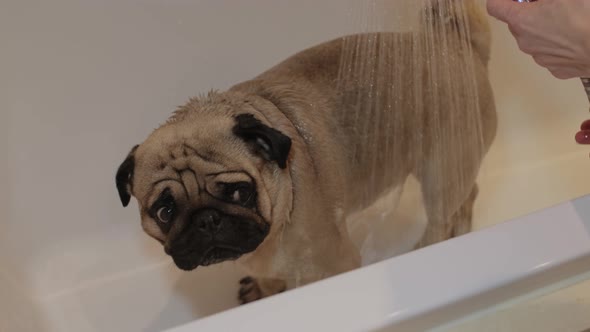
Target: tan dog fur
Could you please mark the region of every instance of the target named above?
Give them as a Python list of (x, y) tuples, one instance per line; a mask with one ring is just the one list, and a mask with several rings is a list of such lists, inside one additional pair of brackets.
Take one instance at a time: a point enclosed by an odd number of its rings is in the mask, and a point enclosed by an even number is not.
[[(458, 141), (477, 141), (476, 137), (455, 136), (443, 141), (428, 136), (428, 121), (419, 124), (426, 134), (423, 144), (429, 148), (416, 150), (411, 139), (416, 123), (402, 123), (394, 135), (397, 140), (408, 140), (397, 153), (394, 164), (380, 162), (378, 147), (366, 144), (348, 129), (356, 125), (350, 115), (354, 113), (353, 106), (346, 104), (346, 93), (340, 95), (335, 84), (338, 73), (343, 41), (339, 39), (313, 47), (295, 55), (253, 79), (236, 85), (228, 91), (190, 100), (167, 123), (156, 130), (134, 151), (135, 167), (130, 190), (139, 202), (143, 229), (166, 246), (167, 237), (147, 213), (147, 209), (164, 186), (168, 186), (181, 205), (190, 206), (208, 204), (198, 193), (214, 185), (217, 172), (234, 170), (230, 177), (251, 177), (257, 186), (258, 202), (256, 211), (225, 204), (216, 207), (235, 214), (246, 215), (271, 225), (269, 234), (256, 250), (237, 259), (254, 278), (243, 282), (241, 298), (246, 302), (360, 267), (360, 257), (347, 232), (345, 221), (346, 216), (367, 206), (384, 193), (403, 182), (409, 174), (414, 174), (422, 184), (429, 225), (419, 246), (424, 246), (470, 231), (472, 206), (477, 192), (475, 181), (481, 161), (495, 135), (496, 119), (492, 92), (487, 75), (487, 63), (489, 56), (489, 31), (485, 19), (477, 9), (470, 7), (471, 39), (482, 123), (483, 149), (474, 142), (472, 150), (465, 150), (460, 163), (438, 163), (445, 156), (433, 151), (448, 151), (454, 149)], [(286, 170), (253, 155), (243, 141), (232, 133), (236, 114), (252, 113), (258, 120), (288, 136), (292, 142)], [(413, 90), (409, 88), (398, 91), (406, 102), (396, 112), (412, 113)], [(442, 181), (432, 181), (432, 177), (453, 176), (460, 168), (465, 180), (450, 187)], [(411, 48), (412, 40), (409, 36), (390, 40), (399, 43), (398, 48)], [(449, 107), (449, 112), (476, 112), (471, 109), (454, 109)], [(353, 151), (372, 158), (354, 159)], [(443, 107), (451, 102), (443, 98), (438, 101)], [(416, 78), (409, 74), (404, 80), (411, 82)], [(377, 169), (368, 164), (377, 159)], [(389, 38), (387, 34), (378, 34), (377, 38)], [(443, 130), (448, 126), (442, 119), (441, 125)], [(437, 170), (427, 165), (440, 165)], [(434, 101), (424, 100), (425, 106)], [(365, 119), (374, 124), (375, 119)]]

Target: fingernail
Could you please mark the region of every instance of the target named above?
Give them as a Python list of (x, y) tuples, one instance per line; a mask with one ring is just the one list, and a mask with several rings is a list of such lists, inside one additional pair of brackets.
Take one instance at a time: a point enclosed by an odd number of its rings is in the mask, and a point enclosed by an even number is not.
[(581, 130), (590, 130), (590, 119), (585, 121), (581, 124)]
[(590, 130), (582, 130), (584, 131), (580, 131), (575, 135), (575, 139), (578, 144), (590, 144)]

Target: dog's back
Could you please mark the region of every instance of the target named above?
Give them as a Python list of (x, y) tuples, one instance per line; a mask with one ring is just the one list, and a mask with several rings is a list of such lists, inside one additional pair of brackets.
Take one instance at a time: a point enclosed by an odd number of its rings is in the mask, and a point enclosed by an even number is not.
[[(387, 33), (359, 34), (333, 40), (298, 53), (250, 81), (234, 86), (232, 90), (254, 93), (272, 101), (296, 126), (304, 127), (307, 134), (303, 137), (309, 144), (310, 153), (319, 155), (315, 160), (320, 160), (327, 154), (342, 155), (343, 172), (349, 186), (358, 190), (348, 193), (345, 205), (353, 210), (366, 206), (392, 186), (401, 183), (410, 172), (420, 172), (421, 164), (441, 156), (426, 156), (428, 150), (449, 151), (460, 145), (466, 155), (456, 157), (478, 165), (471, 167), (475, 171), (493, 139), (496, 131), (496, 118), (492, 91), (488, 81), (487, 69), (490, 53), (490, 32), (487, 20), (479, 7), (471, 1), (465, 1), (465, 13), (449, 12), (431, 8), (432, 14), (423, 15), (424, 31), (417, 33)], [(455, 122), (468, 117), (481, 120), (483, 127), (478, 130), (457, 131)], [(458, 101), (452, 89), (466, 91), (476, 86), (477, 106), (466, 98)], [(446, 141), (433, 134), (437, 129), (451, 134)], [(467, 66), (472, 66), (473, 71), (461, 77), (456, 74)], [(433, 106), (447, 113), (431, 117)], [(329, 144), (317, 144), (317, 138), (334, 140)], [(423, 36), (428, 29), (434, 29), (439, 35)], [(338, 147), (341, 151), (325, 150), (323, 146)], [(453, 76), (443, 77), (441, 71), (450, 72)], [(445, 19), (431, 19), (439, 14)], [(442, 39), (448, 44), (443, 51)], [(445, 21), (446, 27), (435, 27)], [(439, 40), (441, 31), (447, 35)], [(465, 16), (469, 22), (460, 22)], [(454, 86), (445, 86), (450, 80)]]

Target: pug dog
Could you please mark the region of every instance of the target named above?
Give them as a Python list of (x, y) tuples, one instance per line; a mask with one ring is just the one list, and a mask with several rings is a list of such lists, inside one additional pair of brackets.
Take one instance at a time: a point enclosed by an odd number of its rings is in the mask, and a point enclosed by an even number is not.
[[(449, 78), (477, 90), (477, 100), (471, 102), (475, 108), (461, 107), (450, 95), (432, 90), (417, 98), (414, 84), (432, 79), (432, 70), (452, 65), (451, 72), (459, 72), (466, 63), (436, 62), (437, 55), (426, 65), (412, 56), (416, 35), (411, 33), (375, 33), (350, 36), (327, 42), (300, 52), (251, 80), (236, 85), (224, 92), (214, 92), (188, 101), (142, 143), (133, 148), (117, 171), (116, 184), (123, 206), (128, 206), (132, 195), (137, 199), (143, 230), (163, 245), (165, 251), (180, 269), (187, 270), (236, 259), (250, 274), (240, 281), (239, 300), (246, 303), (360, 267), (359, 251), (350, 239), (345, 222), (347, 216), (370, 205), (385, 193), (404, 182), (410, 174), (421, 182), (428, 225), (418, 248), (470, 231), (472, 206), (477, 194), (476, 178), (481, 162), (494, 138), (496, 130), (496, 113), (487, 71), (490, 49), (490, 33), (485, 17), (477, 6), (467, 1), (467, 15), (449, 14), (444, 38), (457, 41), (454, 49), (439, 49), (435, 40), (429, 51), (466, 54), (461, 45), (470, 44), (468, 56), (473, 65), (474, 79), (468, 82), (458, 76)], [(376, 75), (368, 85), (357, 84), (362, 78), (354, 77), (343, 84), (339, 81), (345, 59), (345, 44), (364, 39), (396, 49), (389, 70), (400, 71), (403, 84), (392, 84), (385, 75)], [(361, 109), (372, 96), (367, 86), (393, 86), (393, 93), (381, 95), (384, 107), (366, 113)], [(474, 112), (481, 121), (480, 130), (468, 130), (472, 124), (461, 122)], [(434, 121), (427, 110), (433, 105), (445, 111), (446, 116)], [(470, 33), (458, 33), (455, 23), (466, 18)], [(448, 135), (435, 135), (435, 124)], [(349, 57), (359, 57), (363, 54), (351, 52)]]

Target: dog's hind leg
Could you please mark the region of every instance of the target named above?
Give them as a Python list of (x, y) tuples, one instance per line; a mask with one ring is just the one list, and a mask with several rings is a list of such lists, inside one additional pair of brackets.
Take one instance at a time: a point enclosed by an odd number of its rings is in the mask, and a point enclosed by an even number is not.
[(472, 228), (472, 223), (473, 209), (475, 201), (478, 195), (478, 188), (477, 184), (475, 184), (469, 196), (459, 209), (451, 218), (452, 230), (451, 237), (457, 237), (466, 234), (470, 232)]
[(475, 184), (467, 198), (453, 214), (447, 220), (442, 220), (436, 216), (432, 216), (435, 218), (430, 218), (427, 226), (422, 238), (416, 246), (416, 249), (420, 248), (456, 237), (470, 232), (472, 227), (473, 206), (478, 193), (478, 186)]

